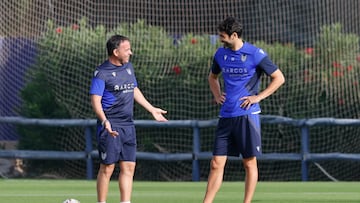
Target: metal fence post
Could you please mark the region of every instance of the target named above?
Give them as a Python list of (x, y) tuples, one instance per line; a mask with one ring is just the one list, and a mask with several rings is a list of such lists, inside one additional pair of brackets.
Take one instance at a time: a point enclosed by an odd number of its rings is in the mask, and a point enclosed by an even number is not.
[(309, 149), (309, 127), (305, 124), (301, 126), (301, 152), (302, 158), (301, 163), (302, 177), (302, 181), (308, 181), (308, 162), (307, 157), (310, 152)]
[(86, 157), (87, 177), (88, 181), (89, 180), (93, 179), (93, 162), (91, 154), (92, 150), (92, 133), (90, 125), (85, 128), (85, 135), (86, 145), (85, 149)]
[(193, 151), (192, 170), (192, 180), (195, 181), (200, 181), (200, 166), (198, 158), (198, 156), (200, 152), (200, 131), (198, 123), (195, 121), (193, 125)]

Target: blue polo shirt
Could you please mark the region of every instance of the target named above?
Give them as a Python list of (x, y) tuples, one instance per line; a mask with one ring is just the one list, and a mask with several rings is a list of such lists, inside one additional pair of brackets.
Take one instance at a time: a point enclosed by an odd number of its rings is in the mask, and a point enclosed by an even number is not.
[(250, 43), (244, 42), (243, 46), (238, 51), (234, 51), (229, 48), (219, 48), (214, 56), (213, 63), (211, 69), (212, 73), (217, 74), (221, 73), (224, 80), (224, 91), (226, 94), (226, 99), (220, 110), (220, 117), (225, 117), (225, 118), (241, 116), (243, 115), (261, 113), (260, 104), (252, 104), (248, 110), (240, 107), (242, 101), (238, 100), (244, 96), (257, 95), (259, 92), (260, 80), (263, 72), (270, 76), (278, 68), (269, 58), (267, 54), (261, 49), (256, 47)]
[(112, 125), (127, 125), (133, 124), (133, 117), (134, 95), (134, 88), (137, 87), (137, 83), (133, 67), (131, 63), (127, 63), (121, 66), (114, 65), (107, 60), (102, 64), (96, 68), (91, 84), (90, 89), (90, 94), (102, 96), (101, 104), (107, 119), (110, 120)]

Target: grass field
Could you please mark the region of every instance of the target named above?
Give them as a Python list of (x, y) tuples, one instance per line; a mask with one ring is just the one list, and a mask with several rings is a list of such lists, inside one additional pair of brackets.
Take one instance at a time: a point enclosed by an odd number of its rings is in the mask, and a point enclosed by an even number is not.
[[(253, 201), (255, 203), (298, 203), (302, 202), (317, 203), (360, 203), (360, 182), (259, 182)], [(95, 181), (79, 180), (34, 180), (12, 179), (0, 179), (0, 202), (5, 203), (19, 203), (23, 202), (30, 203), (61, 203), (67, 198), (74, 198), (79, 200), (83, 203), (92, 203), (96, 202)], [(132, 203), (201, 203), (206, 186), (206, 182), (143, 182), (135, 181), (134, 185)], [(216, 198), (215, 203), (227, 203), (242, 202), (243, 190), (243, 182), (224, 182)], [(119, 194), (116, 181), (111, 181), (107, 203), (119, 203)]]

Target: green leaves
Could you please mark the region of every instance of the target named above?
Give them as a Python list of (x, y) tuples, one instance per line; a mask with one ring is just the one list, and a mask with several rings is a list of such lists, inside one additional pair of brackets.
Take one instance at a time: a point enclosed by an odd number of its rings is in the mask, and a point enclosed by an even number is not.
[[(296, 47), (291, 44), (267, 44), (264, 42), (258, 42), (255, 44), (267, 51), (271, 58), (280, 68), (284, 73), (287, 81), (281, 92), (262, 102), (262, 106), (266, 114), (278, 114), (296, 118), (322, 117), (324, 116), (345, 118), (358, 118), (358, 106), (353, 104), (359, 103), (360, 95), (359, 90), (360, 64), (357, 58), (359, 55), (359, 36), (349, 33), (344, 33), (340, 24), (324, 25), (317, 36), (313, 47)], [(264, 88), (267, 83), (262, 83)], [(279, 107), (274, 109), (274, 104)]]

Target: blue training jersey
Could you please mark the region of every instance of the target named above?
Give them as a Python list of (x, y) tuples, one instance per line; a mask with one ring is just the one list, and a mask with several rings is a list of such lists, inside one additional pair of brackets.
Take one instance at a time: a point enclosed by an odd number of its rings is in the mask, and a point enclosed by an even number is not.
[(131, 63), (127, 63), (121, 66), (114, 65), (107, 60), (102, 64), (96, 68), (91, 84), (90, 90), (90, 94), (102, 96), (102, 107), (107, 119), (111, 121), (112, 125), (120, 125), (133, 124), (133, 117), (134, 95), (134, 88), (137, 87), (137, 83), (133, 67)]
[(234, 51), (229, 48), (219, 48), (214, 56), (213, 63), (211, 69), (212, 73), (217, 74), (221, 72), (224, 80), (224, 91), (226, 94), (226, 99), (220, 110), (220, 117), (235, 117), (250, 114), (254, 114), (262, 112), (258, 103), (254, 104), (247, 110), (240, 107), (240, 106), (243, 101), (239, 99), (245, 96), (257, 95), (259, 91), (260, 81), (262, 73), (264, 72), (268, 75), (271, 75), (277, 69), (276, 65), (272, 63), (267, 54), (261, 49), (256, 47), (250, 43), (244, 42), (243, 46), (238, 50)]

